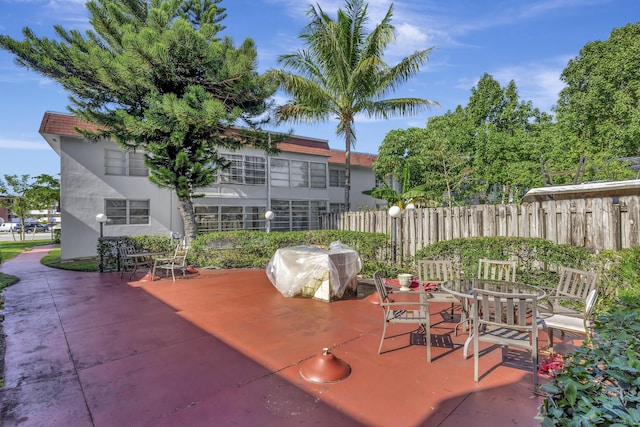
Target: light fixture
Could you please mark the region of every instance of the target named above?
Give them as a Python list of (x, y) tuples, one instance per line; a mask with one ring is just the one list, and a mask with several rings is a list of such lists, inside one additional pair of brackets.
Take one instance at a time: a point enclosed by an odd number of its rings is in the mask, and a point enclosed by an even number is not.
[(399, 217), (401, 214), (401, 209), (399, 206), (395, 205), (390, 208), (389, 207), (388, 213), (390, 217), (395, 219)]
[(99, 271), (102, 273), (104, 270), (104, 263), (102, 246), (103, 233), (103, 229), (104, 223), (106, 223), (108, 218), (105, 214), (101, 213), (100, 213), (96, 215), (96, 221), (99, 223), (100, 227), (100, 238), (98, 246), (99, 256), (100, 259), (99, 264)]
[(271, 226), (270, 225), (272, 220), (274, 219), (275, 215), (273, 211), (269, 210), (270, 211), (266, 211), (264, 215), (266, 220), (266, 232), (269, 233), (270, 231)]
[(389, 216), (392, 218), (392, 236), (391, 234), (392, 242), (392, 256), (394, 275), (397, 269), (396, 267), (397, 259), (396, 253), (397, 251), (397, 218), (400, 217), (402, 211), (400, 207), (395, 205), (390, 207), (388, 211)]

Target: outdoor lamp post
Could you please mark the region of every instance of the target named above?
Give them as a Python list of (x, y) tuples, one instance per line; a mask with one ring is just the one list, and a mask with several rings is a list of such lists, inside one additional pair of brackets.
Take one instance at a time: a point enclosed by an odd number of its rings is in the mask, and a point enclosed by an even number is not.
[(104, 270), (104, 263), (102, 246), (103, 230), (104, 223), (107, 221), (107, 217), (105, 214), (101, 213), (96, 215), (96, 219), (99, 224), (100, 228), (100, 238), (98, 247), (99, 255), (99, 271), (102, 273)]
[(266, 226), (266, 232), (269, 233), (270, 231), (271, 226), (271, 222), (274, 218), (275, 216), (274, 212), (269, 210), (270, 211), (265, 212)]
[(395, 205), (388, 210), (389, 215), (392, 219), (392, 258), (394, 273), (397, 271), (396, 263), (397, 259), (396, 257), (397, 241), (397, 219), (401, 214), (401, 210), (399, 206)]

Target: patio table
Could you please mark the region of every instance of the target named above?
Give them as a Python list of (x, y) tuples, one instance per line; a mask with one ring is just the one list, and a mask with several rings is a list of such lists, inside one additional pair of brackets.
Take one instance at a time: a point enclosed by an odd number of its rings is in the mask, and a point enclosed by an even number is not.
[[(461, 321), (456, 326), (455, 330), (457, 334), (457, 327), (470, 322), (472, 317), (469, 312), (469, 308), (473, 303), (473, 289), (480, 289), (503, 293), (518, 294), (536, 294), (538, 302), (546, 297), (546, 293), (543, 289), (524, 283), (508, 281), (499, 281), (475, 278), (461, 278), (443, 282), (440, 287), (444, 291), (456, 296), (461, 302), (462, 308)], [(467, 358), (468, 347), (474, 335), (470, 334), (464, 344), (463, 357)]]
[(134, 277), (139, 267), (145, 267), (149, 269), (148, 272), (150, 274), (153, 262), (154, 257), (166, 255), (164, 253), (156, 252), (135, 252), (127, 255), (126, 257), (133, 259), (134, 263), (134, 267), (130, 277)]

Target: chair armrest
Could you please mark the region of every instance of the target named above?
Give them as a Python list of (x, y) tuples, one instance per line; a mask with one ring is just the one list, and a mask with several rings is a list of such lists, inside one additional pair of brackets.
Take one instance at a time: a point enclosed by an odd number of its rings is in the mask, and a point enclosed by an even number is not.
[(586, 300), (583, 298), (571, 296), (558, 296), (552, 295), (554, 296), (547, 296), (546, 298), (550, 301), (567, 300), (579, 302), (583, 302)]
[(391, 290), (387, 292), (388, 294), (403, 295), (427, 295), (431, 293), (432, 292), (426, 291), (419, 291), (415, 290), (407, 291), (393, 290)]
[(387, 307), (399, 307), (416, 306), (428, 308), (429, 304), (428, 302), (408, 301), (405, 302), (385, 302), (380, 304), (380, 306)]
[[(582, 312), (573, 308), (567, 308), (567, 311), (563, 310), (558, 311), (555, 309), (556, 305), (560, 305), (559, 302), (562, 301), (571, 301), (581, 303), (585, 303), (585, 300), (583, 298), (568, 296), (549, 296), (546, 298), (547, 306), (548, 310), (552, 313), (557, 313), (565, 315), (572, 317), (582, 317)], [(573, 309), (576, 312), (572, 312)]]

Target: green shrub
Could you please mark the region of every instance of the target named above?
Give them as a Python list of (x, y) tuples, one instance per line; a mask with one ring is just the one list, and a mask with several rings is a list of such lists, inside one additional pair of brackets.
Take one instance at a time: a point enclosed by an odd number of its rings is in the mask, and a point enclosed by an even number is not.
[(58, 227), (53, 230), (53, 242), (56, 244), (60, 244), (61, 242), (60, 237), (61, 239), (61, 229), (62, 228)]
[(623, 291), (631, 291), (631, 294), (640, 295), (640, 248), (639, 247), (617, 251), (610, 250), (601, 252), (595, 259), (598, 263), (597, 271), (600, 271), (599, 288), (599, 305), (602, 309), (607, 310), (617, 301), (619, 293)]
[(479, 259), (484, 258), (499, 260), (516, 260), (518, 265), (517, 274), (518, 280), (536, 286), (555, 286), (558, 282), (557, 270), (559, 266), (563, 266), (591, 270), (597, 265), (592, 254), (584, 249), (566, 245), (558, 245), (550, 241), (538, 238), (504, 237), (481, 237), (477, 238), (455, 239), (435, 243), (419, 250), (416, 254), (416, 259), (428, 258), (433, 259), (449, 259), (453, 261), (466, 277), (476, 277)]
[(595, 334), (591, 344), (584, 344), (569, 356), (564, 358), (564, 367), (552, 381), (541, 386), (542, 393), (546, 396), (540, 408), (539, 419), (543, 427), (558, 426), (640, 426), (640, 296), (633, 291), (625, 290), (620, 292), (620, 299), (612, 310), (598, 319), (594, 328)]
[(189, 260), (196, 266), (210, 268), (264, 268), (278, 248), (304, 245), (328, 248), (331, 242), (338, 241), (350, 247), (358, 252), (363, 263), (362, 275), (371, 276), (378, 269), (391, 270), (391, 266), (378, 259), (378, 254), (382, 252), (388, 244), (388, 236), (384, 234), (331, 230), (324, 230), (264, 233), (260, 231), (254, 231), (238, 230), (240, 231), (218, 232), (199, 235), (191, 244)]

